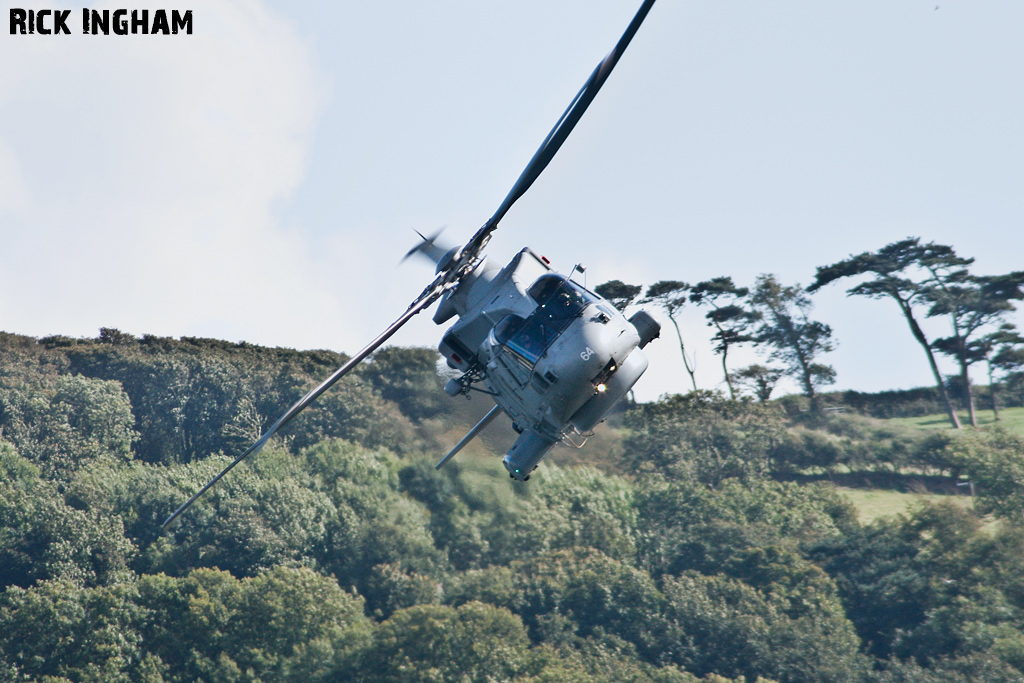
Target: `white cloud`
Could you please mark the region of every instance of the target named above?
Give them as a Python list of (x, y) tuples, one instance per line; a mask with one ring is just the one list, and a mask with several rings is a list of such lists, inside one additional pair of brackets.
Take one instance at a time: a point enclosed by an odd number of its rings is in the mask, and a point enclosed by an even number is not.
[(3, 62), (27, 64), (24, 71), (0, 84), (0, 206), (4, 244), (0, 256), (0, 328), (21, 333), (94, 335), (100, 326), (118, 326), (133, 333), (218, 334), (231, 338), (258, 338), (264, 330), (298, 324), (327, 302), (310, 289), (309, 257), (301, 239), (283, 226), (275, 210), (301, 182), (325, 88), (307, 47), (284, 20), (257, 3), (218, 0), (195, 9), (193, 36), (18, 36), (2, 42)]

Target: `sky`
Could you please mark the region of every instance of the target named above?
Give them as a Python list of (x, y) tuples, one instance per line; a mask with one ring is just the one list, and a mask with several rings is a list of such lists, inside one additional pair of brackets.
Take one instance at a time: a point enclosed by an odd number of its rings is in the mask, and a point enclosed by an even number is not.
[[(433, 276), (430, 264), (400, 259), (421, 233), (438, 230), (451, 245), (465, 240), (493, 213), (557, 118), (630, 21), (640, 0), (493, 3), (464, 0), (365, 2), (254, 1), (42, 3), (2, 0), (0, 10), (0, 330), (32, 336), (95, 337), (102, 326), (138, 335), (211, 337), (274, 346), (356, 352), (400, 314)], [(543, 175), (505, 217), (487, 250), (501, 264), (526, 245), (547, 256), (562, 273), (581, 263), (589, 287), (613, 279), (644, 285), (667, 279), (695, 282), (726, 274), (746, 286), (760, 273), (775, 273), (785, 284), (810, 284), (816, 268), (909, 236), (953, 245), (983, 275), (1024, 269), (1024, 4), (1011, 0), (867, 0), (851, 3), (659, 0), (580, 124)], [(837, 370), (836, 388), (875, 391), (931, 384), (928, 364), (892, 302), (848, 298), (838, 283), (815, 295), (814, 317), (832, 326), (838, 347), (823, 359)], [(193, 10), (193, 35), (81, 35), (81, 8)], [(635, 389), (641, 401), (688, 389), (678, 346), (666, 322), (663, 337), (648, 347), (652, 365)], [(722, 388), (722, 375), (699, 310), (688, 310), (681, 321), (702, 388)], [(10, 8), (71, 10), (71, 35), (9, 35)], [(442, 334), (427, 314), (417, 318), (392, 339), (398, 345), (434, 346)], [(736, 352), (733, 368), (760, 360), (755, 351)], [(948, 335), (944, 321), (930, 320), (929, 334)]]

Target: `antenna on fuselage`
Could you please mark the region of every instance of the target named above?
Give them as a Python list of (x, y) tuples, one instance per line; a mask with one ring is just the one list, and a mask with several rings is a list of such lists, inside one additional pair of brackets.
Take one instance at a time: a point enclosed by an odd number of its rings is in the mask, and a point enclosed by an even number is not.
[(585, 276), (586, 269), (581, 263), (577, 263), (573, 268), (568, 279), (572, 280), (576, 272), (578, 272), (584, 275), (584, 281), (582, 284), (585, 289), (586, 287), (586, 274)]

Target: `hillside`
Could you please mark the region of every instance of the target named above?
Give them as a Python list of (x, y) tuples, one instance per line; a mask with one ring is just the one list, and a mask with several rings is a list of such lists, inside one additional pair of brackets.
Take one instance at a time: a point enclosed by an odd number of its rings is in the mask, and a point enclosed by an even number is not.
[[(165, 533), (161, 520), (221, 468), (284, 408), (345, 359), (333, 352), (272, 349), (205, 339), (138, 338), (105, 329), (97, 339), (0, 337), (0, 681), (514, 681), (787, 682), (1020, 681), (1024, 667), (1024, 580), (1018, 562), (1024, 551), (1024, 439), (1006, 430), (922, 430), (912, 425), (850, 413), (787, 413), (782, 404), (735, 402), (702, 392), (635, 406), (610, 420), (583, 450), (559, 449), (526, 485), (509, 481), (496, 458), (511, 439), (501, 424), (440, 473), (432, 464), (490, 405), (442, 394), (432, 349), (383, 348), (251, 461), (235, 469)], [(863, 524), (830, 477), (976, 484), (974, 510), (938, 502)]]
[[(984, 427), (997, 425), (1017, 435), (1024, 435), (1024, 408), (1020, 407), (1002, 408), (999, 412), (999, 420), (995, 420), (995, 415), (991, 410), (979, 411), (978, 416), (979, 426)], [(950, 429), (949, 418), (942, 414), (930, 414), (916, 417), (892, 418), (896, 421), (922, 429), (931, 430), (935, 429), (940, 430)], [(967, 424), (967, 414), (959, 411), (958, 415), (963, 423)]]

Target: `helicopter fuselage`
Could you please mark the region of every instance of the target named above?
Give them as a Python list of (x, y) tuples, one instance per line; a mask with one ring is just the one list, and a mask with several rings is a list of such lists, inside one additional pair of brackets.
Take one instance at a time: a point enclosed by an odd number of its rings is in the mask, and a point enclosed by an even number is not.
[(471, 276), (442, 301), (433, 319), (440, 324), (458, 314), (459, 320), (446, 332), (439, 347), (449, 366), (464, 372), (460, 378), (449, 383), (445, 390), (452, 395), (468, 393), (478, 381), (509, 416), (520, 436), (502, 462), (514, 479), (525, 480), (544, 455), (559, 441), (579, 446), (646, 370), (648, 362), (641, 348), (658, 334), (658, 324), (642, 311), (629, 320), (608, 301), (552, 269), (547, 259), (526, 248), (502, 269), (481, 261)]

